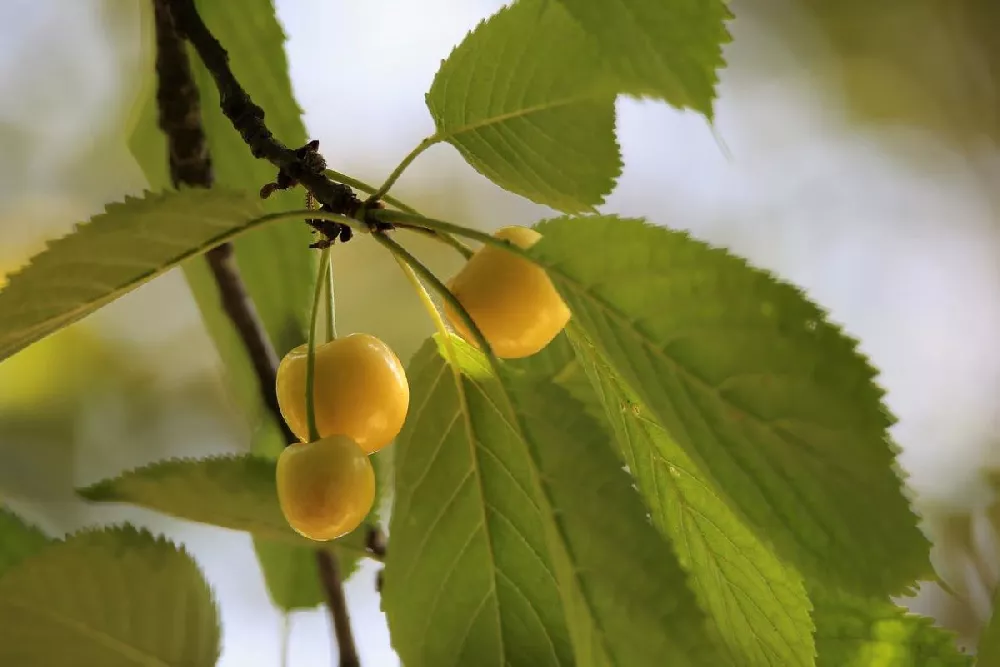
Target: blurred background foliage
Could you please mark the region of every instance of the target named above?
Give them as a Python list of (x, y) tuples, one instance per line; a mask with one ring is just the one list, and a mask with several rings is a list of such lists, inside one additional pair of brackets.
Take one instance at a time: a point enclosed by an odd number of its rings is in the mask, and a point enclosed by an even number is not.
[[(619, 132), (627, 169), (605, 210), (648, 217), (734, 250), (802, 286), (854, 335), (883, 372), (903, 465), (936, 546), (935, 561), (957, 596), (930, 585), (908, 604), (953, 629), (971, 646), (987, 617), (1000, 571), (1000, 508), (993, 497), (1000, 457), (997, 401), (1000, 384), (1000, 44), (1000, 5), (993, 0), (733, 0), (735, 42), (728, 47), (715, 126), (659, 105), (620, 100)], [(188, 543), (219, 593), (225, 627), (223, 665), (276, 665), (281, 627), (268, 600), (248, 537), (127, 508), (91, 508), (73, 499), (72, 488), (160, 458), (247, 450), (253, 436), (222, 383), (218, 358), (181, 274), (174, 272), (0, 365), (0, 498), (56, 534), (94, 522), (133, 520)], [(121, 0), (34, 3), (10, 0), (0, 32), (0, 276), (16, 269), (45, 243), (114, 200), (147, 186), (125, 143), (141, 87), (148, 85), (137, 3)], [(311, 136), (319, 139), (332, 167), (376, 184), (419, 139), (434, 131), (422, 99), (439, 62), (476, 22), (499, 7), (497, 0), (369, 0), (365, 2), (276, 2), (287, 35), (292, 81)], [(376, 245), (361, 239), (334, 250), (340, 330), (375, 332), (407, 360), (432, 328), (394, 263)], [(466, 167), (453, 149), (438, 145), (408, 170), (394, 194), (428, 214), (489, 229), (505, 224), (527, 224), (553, 213), (497, 189)], [(374, 664), (394, 664), (373, 584), (374, 567), (363, 567), (348, 586), (363, 658)], [(330, 645), (326, 616), (319, 611), (297, 614), (291, 664), (323, 664)], [(417, 237), (409, 246), (445, 277), (459, 267), (458, 257)]]

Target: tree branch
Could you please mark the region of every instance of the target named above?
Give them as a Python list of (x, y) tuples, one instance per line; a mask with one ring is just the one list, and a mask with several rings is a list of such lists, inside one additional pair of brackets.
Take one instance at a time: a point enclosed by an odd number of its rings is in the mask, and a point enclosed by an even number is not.
[[(333, 181), (325, 175), (326, 162), (317, 151), (318, 140), (298, 149), (291, 149), (275, 138), (266, 125), (264, 110), (254, 103), (235, 77), (230, 67), (227, 52), (206, 26), (198, 12), (193, 0), (169, 0), (179, 28), (193, 46), (213, 78), (219, 91), (221, 109), (247, 144), (255, 157), (267, 160), (279, 170), (279, 177), (275, 187), (284, 189), (300, 183), (307, 188), (324, 208), (332, 212), (354, 217), (363, 204), (350, 187)], [(267, 196), (270, 190), (264, 189), (261, 196)]]
[(327, 603), (331, 613), (331, 617), (339, 652), (339, 667), (360, 667), (360, 659), (357, 652), (347, 608), (347, 604), (337, 558), (331, 553), (324, 550), (317, 550), (316, 556), (322, 584), (327, 597)]
[[(191, 74), (190, 64), (168, 0), (154, 0), (157, 51), (156, 60), (159, 125), (167, 137), (170, 172), (175, 188), (181, 185), (210, 188), (214, 181), (211, 159), (201, 121), (198, 91)], [(282, 417), (277, 401), (275, 383), (279, 360), (236, 265), (233, 246), (227, 243), (212, 249), (206, 256), (219, 290), (223, 307), (237, 331), (251, 359), (265, 404), (283, 429), (286, 444), (298, 441)], [(319, 573), (331, 612), (340, 654), (340, 667), (361, 667), (351, 631), (346, 601), (335, 558), (325, 550), (316, 550), (316, 556)], [(191, 4), (190, 11), (197, 16)], [(375, 538), (369, 535), (369, 544)]]

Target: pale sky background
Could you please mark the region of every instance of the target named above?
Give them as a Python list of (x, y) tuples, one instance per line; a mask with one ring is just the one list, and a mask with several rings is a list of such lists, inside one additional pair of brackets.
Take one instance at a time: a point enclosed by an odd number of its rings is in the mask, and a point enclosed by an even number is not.
[[(900, 459), (923, 503), (963, 504), (986, 496), (977, 470), (993, 460), (987, 446), (996, 443), (1000, 314), (996, 204), (975, 181), (984, 174), (1000, 175), (995, 154), (973, 161), (930, 137), (902, 128), (861, 129), (848, 123), (837, 90), (817, 88), (782, 43), (749, 20), (736, 22), (714, 128), (697, 116), (652, 103), (619, 101), (619, 134), (626, 170), (604, 211), (651, 218), (728, 247), (803, 287), (857, 338), (882, 371), (890, 406), (901, 420), (893, 432), (904, 451)], [(439, 63), (475, 24), (500, 6), (500, 2), (445, 0), (286, 1), (276, 3), (288, 34), (292, 81), (310, 133), (336, 168), (376, 183), (434, 127), (422, 100)], [(93, 123), (117, 91), (115, 69), (88, 15), (89, 2), (6, 0), (0, 35), (0, 123), (20, 124), (29, 108), (36, 123), (24, 139), (39, 156), (57, 150)], [(269, 601), (247, 536), (127, 508), (100, 508), (86, 514), (88, 522), (132, 519), (187, 544), (218, 594), (224, 622), (223, 667), (278, 666), (281, 619)], [(418, 160), (399, 183), (400, 195), (455, 184), (464, 199), (482, 201), (481, 225), (529, 224), (552, 213), (503, 192), (471, 170), (450, 146), (437, 146)], [(72, 187), (48, 181), (42, 159), (24, 166), (18, 191), (0, 185), (0, 211), (28, 212), (51, 223), (28, 230), (0, 227), (0, 246), (65, 229), (78, 217)], [(365, 566), (348, 584), (357, 638), (365, 666), (396, 665), (374, 587), (374, 566)], [(103, 318), (117, 335), (148, 340), (198, 325), (195, 307), (181, 304), (167, 321), (133, 294)], [(290, 666), (329, 665), (332, 640), (324, 610), (294, 615)], [(125, 166), (122, 174), (92, 177), (111, 199), (142, 186)], [(49, 87), (21, 65), (39, 58), (42, 48), (48, 68), (79, 84)], [(184, 283), (177, 274), (139, 290), (145, 299), (183, 297)], [(78, 484), (104, 476), (81, 454)], [(74, 40), (52, 39), (52, 30), (71, 21), (80, 28)], [(171, 452), (206, 451), (205, 445), (175, 442)], [(218, 451), (231, 451), (235, 445), (219, 436)], [(23, 510), (45, 524), (43, 511), (28, 507)], [(365, 91), (365, 95), (343, 96), (344, 90)]]

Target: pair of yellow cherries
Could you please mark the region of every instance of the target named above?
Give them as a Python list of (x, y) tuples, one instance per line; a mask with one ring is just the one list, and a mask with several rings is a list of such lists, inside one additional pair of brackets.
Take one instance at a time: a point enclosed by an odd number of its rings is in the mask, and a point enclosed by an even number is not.
[[(369, 456), (391, 442), (402, 429), (409, 406), (409, 387), (402, 363), (389, 347), (373, 335), (357, 333), (316, 346), (314, 366), (314, 416), (320, 439), (310, 443), (306, 406), (307, 345), (292, 350), (279, 365), (276, 388), (280, 410), (293, 433), (302, 441), (284, 448), (277, 465), (277, 494), (283, 512), (291, 527), (306, 538), (324, 542), (348, 534), (360, 525), (374, 503), (376, 480)], [(522, 258), (491, 245), (479, 249), (447, 286), (465, 308), (499, 358), (522, 358), (535, 354), (551, 342), (570, 320), (570, 312), (543, 269)], [(513, 226), (500, 229), (493, 236), (527, 250), (542, 237), (529, 228)], [(474, 344), (474, 338), (457, 313), (446, 304), (445, 314), (452, 327), (465, 339)]]

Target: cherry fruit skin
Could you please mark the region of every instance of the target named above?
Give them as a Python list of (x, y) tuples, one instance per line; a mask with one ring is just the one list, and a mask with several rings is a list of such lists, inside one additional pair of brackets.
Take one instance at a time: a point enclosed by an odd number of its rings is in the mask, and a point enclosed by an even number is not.
[[(510, 359), (528, 357), (542, 350), (564, 329), (571, 316), (570, 311), (556, 290), (544, 269), (501, 248), (485, 246), (476, 252), (448, 284), (448, 288), (467, 311), (493, 349), (497, 357)], [(542, 238), (534, 229), (509, 225), (493, 233), (495, 238), (509, 241), (523, 249), (528, 249)], [(476, 345), (475, 338), (454, 309), (446, 303), (445, 314), (452, 327), (469, 343)]]
[(309, 443), (294, 443), (284, 449), (278, 459), (276, 477), (279, 504), (288, 523), (297, 533), (311, 540), (326, 541), (341, 537), (353, 531), (363, 522), (374, 502), (376, 485), (374, 471), (367, 453), (350, 438), (342, 435), (335, 435)]
[[(313, 399), (316, 412), (316, 426), (320, 438), (336, 434), (346, 435), (371, 455), (391, 442), (403, 427), (410, 402), (410, 388), (403, 365), (390, 347), (371, 334), (356, 333), (316, 346), (316, 365), (313, 386)], [(279, 365), (277, 381), (278, 407), (292, 431), (302, 441), (309, 440), (309, 424), (306, 418), (306, 391), (307, 345), (301, 345), (286, 355)]]
[[(376, 337), (362, 333), (356, 333), (315, 346), (314, 398), (315, 420), (320, 438), (338, 434), (345, 435), (354, 440), (361, 449), (370, 454), (378, 451), (394, 439), (401, 429), (407, 415), (409, 402), (409, 388), (403, 365), (390, 348)], [(306, 404), (307, 345), (301, 345), (288, 353), (279, 365), (276, 384), (279, 407), (292, 432), (303, 442), (309, 439)]]

